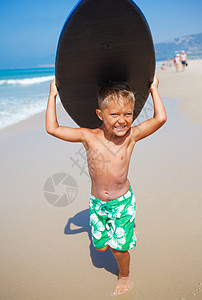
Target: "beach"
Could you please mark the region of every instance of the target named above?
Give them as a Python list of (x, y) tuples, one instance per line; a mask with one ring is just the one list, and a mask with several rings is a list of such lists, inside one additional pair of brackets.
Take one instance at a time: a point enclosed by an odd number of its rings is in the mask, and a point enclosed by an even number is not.
[[(90, 184), (84, 152), (81, 144), (72, 144), (56, 139), (45, 132), (45, 112), (43, 111), (13, 125), (0, 129), (1, 181), (0, 221), (1, 241), (1, 269), (0, 273), (1, 287), (0, 299), (19, 300), (26, 299), (69, 300), (112, 299), (111, 294), (116, 284), (118, 268), (111, 252), (99, 253), (93, 247), (90, 234), (88, 205), (90, 190)], [(159, 88), (168, 116), (167, 123), (158, 131), (135, 146), (130, 164), (129, 179), (136, 196), (137, 206), (136, 225), (137, 247), (131, 250), (131, 272), (133, 287), (128, 293), (118, 296), (119, 299), (152, 300), (178, 300), (202, 299), (202, 269), (201, 265), (202, 251), (201, 217), (202, 209), (201, 181), (202, 159), (201, 155), (202, 141), (202, 106), (201, 102), (202, 60), (188, 61), (188, 66), (185, 71), (177, 73), (173, 67), (162, 70), (158, 69), (157, 73), (160, 83)], [(59, 124), (66, 126), (77, 126), (68, 116), (59, 102), (57, 106)], [(53, 198), (54, 195), (64, 194), (64, 187), (55, 187), (58, 178), (68, 179), (68, 199)], [(151, 97), (142, 112), (142, 118), (152, 117)], [(47, 84), (47, 99), (49, 90)]]

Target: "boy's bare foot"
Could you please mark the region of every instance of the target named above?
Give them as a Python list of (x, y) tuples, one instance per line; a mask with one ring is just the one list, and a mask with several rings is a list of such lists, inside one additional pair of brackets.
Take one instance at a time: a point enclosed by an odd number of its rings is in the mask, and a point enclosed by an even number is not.
[(131, 277), (129, 276), (127, 277), (121, 277), (119, 278), (115, 289), (112, 295), (119, 295), (129, 291), (131, 284)]

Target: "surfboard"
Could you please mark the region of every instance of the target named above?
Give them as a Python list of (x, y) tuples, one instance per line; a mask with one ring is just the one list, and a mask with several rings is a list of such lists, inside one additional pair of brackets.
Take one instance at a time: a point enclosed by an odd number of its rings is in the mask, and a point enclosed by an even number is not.
[(57, 50), (55, 68), (56, 84), (61, 101), (65, 109), (75, 122), (81, 127), (94, 128), (100, 127), (102, 123), (98, 118), (95, 111), (98, 107), (97, 98), (97, 93), (101, 84), (110, 81), (117, 81), (121, 80), (127, 82), (134, 92), (136, 100), (134, 111), (134, 120), (138, 117), (148, 97), (150, 84), (153, 80), (155, 69), (155, 55), (152, 37), (148, 24), (143, 14), (135, 3), (131, 0), (81, 0), (75, 7), (68, 17), (63, 27), (59, 40)]

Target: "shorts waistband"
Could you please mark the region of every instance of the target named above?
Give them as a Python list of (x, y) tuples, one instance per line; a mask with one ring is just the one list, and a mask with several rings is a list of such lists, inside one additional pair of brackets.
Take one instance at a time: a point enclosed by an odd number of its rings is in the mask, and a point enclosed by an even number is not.
[(116, 199), (111, 200), (107, 201), (100, 200), (93, 196), (91, 192), (90, 195), (90, 199), (91, 201), (103, 204), (109, 203), (107, 204), (113, 204), (111, 203), (115, 204), (121, 201), (126, 200), (132, 197), (130, 196), (133, 196), (133, 192), (131, 186), (130, 186), (129, 190), (123, 195), (119, 197)]

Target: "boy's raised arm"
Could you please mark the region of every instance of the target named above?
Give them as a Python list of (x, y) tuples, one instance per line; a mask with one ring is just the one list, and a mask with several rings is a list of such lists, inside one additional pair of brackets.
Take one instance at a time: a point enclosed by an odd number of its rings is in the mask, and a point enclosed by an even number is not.
[(155, 75), (153, 83), (151, 84), (150, 91), (153, 101), (154, 109), (154, 113), (153, 118), (147, 120), (143, 122), (136, 126), (132, 127), (133, 132), (132, 130), (133, 137), (135, 141), (138, 141), (150, 135), (160, 128), (166, 121), (167, 120), (167, 116), (164, 105), (159, 94), (158, 90), (158, 86), (159, 82), (156, 76)]
[(85, 142), (85, 128), (74, 128), (62, 126), (59, 126), (57, 119), (56, 110), (56, 103), (57, 89), (55, 84), (55, 80), (54, 78), (50, 85), (50, 90), (47, 107), (46, 112), (46, 132), (56, 137), (66, 141), (73, 142)]

